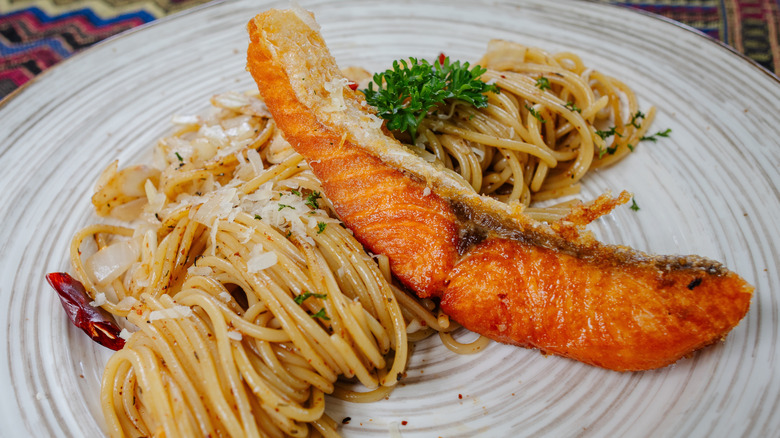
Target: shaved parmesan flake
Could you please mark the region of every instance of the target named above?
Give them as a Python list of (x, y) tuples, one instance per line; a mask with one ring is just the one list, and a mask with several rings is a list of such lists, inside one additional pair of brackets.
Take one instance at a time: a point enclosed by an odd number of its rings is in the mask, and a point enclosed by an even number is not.
[(247, 270), (251, 273), (256, 273), (273, 266), (278, 262), (278, 255), (274, 252), (260, 252), (256, 253), (255, 250), (259, 245), (257, 245), (253, 250), (250, 258), (247, 262)]
[(251, 164), (256, 174), (258, 174), (263, 170), (264, 166), (260, 154), (254, 149), (247, 149), (247, 158)]
[(200, 133), (210, 142), (214, 145), (218, 147), (223, 147), (228, 146), (230, 142), (229, 138), (223, 129), (219, 126), (201, 126)]
[(232, 300), (232, 296), (227, 292), (222, 291), (218, 296), (221, 300), (225, 302), (229, 302)]
[(423, 196), (427, 196), (430, 195), (431, 191), (431, 189), (430, 188), (426, 186), (423, 191)]
[(162, 192), (158, 192), (151, 180), (146, 180), (144, 187), (145, 191), (148, 201), (149, 205), (153, 213), (159, 213), (164, 205), (167, 199), (166, 195)]
[(182, 125), (193, 125), (201, 123), (200, 117), (193, 115), (174, 115), (171, 120), (173, 124)]
[(196, 276), (208, 276), (212, 274), (213, 272), (212, 268), (207, 266), (198, 266), (192, 265), (187, 270), (189, 275)]
[(113, 243), (101, 249), (86, 259), (84, 264), (87, 272), (95, 282), (102, 285), (107, 284), (119, 277), (122, 274), (138, 259), (140, 253), (133, 240), (124, 240)]
[(132, 334), (133, 333), (128, 330), (124, 328), (120, 331), (119, 336), (123, 339), (128, 340), (131, 336)]
[(231, 91), (216, 95), (212, 98), (212, 102), (215, 106), (227, 109), (235, 110), (239, 110), (243, 107), (249, 105), (249, 97), (245, 95), (235, 92)]
[(124, 298), (115, 306), (120, 310), (125, 310), (129, 311), (135, 305), (139, 302), (137, 299), (131, 296), (128, 296)]
[(297, 2), (291, 2), (291, 9), (301, 21), (313, 30), (317, 32), (321, 30), (319, 23), (315, 20), (311, 13), (302, 8), (303, 7), (298, 6)]
[(99, 307), (106, 303), (107, 301), (105, 294), (106, 293), (99, 293), (95, 295), (95, 300), (90, 302), (90, 306), (95, 307)]
[(373, 114), (368, 114), (368, 117), (370, 121), (370, 126), (374, 128), (375, 129), (380, 129), (384, 123), (383, 119)]
[(243, 337), (242, 333), (234, 330), (228, 330), (227, 333), (227, 337), (233, 340), (238, 341), (242, 341)]
[(224, 188), (222, 189), (208, 193), (203, 196), (206, 200), (194, 213), (191, 213), (191, 219), (204, 225), (210, 226), (218, 219), (223, 219), (227, 217), (238, 203), (237, 189), (233, 188)]
[(342, 112), (346, 110), (346, 105), (343, 94), (344, 88), (348, 86), (350, 80), (343, 78), (335, 78), (329, 82), (324, 84), (324, 88), (328, 93), (330, 99), (322, 108), (323, 111), (328, 112)]
[(193, 313), (191, 308), (186, 306), (176, 305), (172, 307), (160, 310), (156, 310), (149, 313), (149, 321), (154, 321), (162, 319), (177, 319), (190, 317)]
[(415, 318), (409, 323), (406, 329), (407, 334), (408, 333), (414, 333), (420, 330), (422, 327), (418, 319)]

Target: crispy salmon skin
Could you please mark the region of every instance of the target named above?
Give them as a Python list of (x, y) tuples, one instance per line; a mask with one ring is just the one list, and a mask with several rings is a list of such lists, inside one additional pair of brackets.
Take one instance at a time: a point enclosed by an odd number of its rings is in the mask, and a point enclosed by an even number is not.
[(534, 221), (494, 199), (480, 196), (419, 158), (386, 133), (360, 92), (352, 91), (329, 52), (312, 15), (304, 10), (267, 11), (248, 23), (250, 39), (247, 66), (279, 128), (293, 147), (307, 159), (339, 216), (370, 251), (388, 255), (394, 275), (418, 296), (439, 298), (443, 311), (466, 328), (501, 342), (532, 348), (613, 370), (644, 370), (665, 366), (698, 349), (724, 338), (749, 310), (753, 287), (717, 262), (694, 256), (652, 256), (626, 247), (602, 244), (588, 236)]

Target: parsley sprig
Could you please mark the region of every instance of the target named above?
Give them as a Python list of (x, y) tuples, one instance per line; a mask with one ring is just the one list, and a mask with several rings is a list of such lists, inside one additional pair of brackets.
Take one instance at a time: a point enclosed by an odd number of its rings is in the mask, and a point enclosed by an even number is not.
[(413, 59), (393, 61), (393, 68), (374, 75), (373, 80), (363, 92), (369, 104), (377, 108), (378, 115), (387, 121), (387, 128), (393, 131), (408, 132), (414, 142), (420, 124), (426, 115), (449, 100), (459, 100), (480, 108), (487, 106), (487, 92), (498, 92), (498, 87), (481, 81), (479, 77), (486, 72), (486, 68), (476, 65), (471, 69), (469, 62), (450, 61), (449, 57), (440, 56), (432, 65), (426, 60)]

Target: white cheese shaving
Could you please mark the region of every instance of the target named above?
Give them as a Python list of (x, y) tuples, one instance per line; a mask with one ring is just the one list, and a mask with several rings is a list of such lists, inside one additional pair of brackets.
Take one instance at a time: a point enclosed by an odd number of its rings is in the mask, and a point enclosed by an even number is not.
[(247, 149), (247, 158), (252, 165), (255, 173), (258, 174), (262, 171), (264, 167), (262, 159), (259, 153), (254, 149)]
[(119, 337), (125, 340), (128, 340), (131, 336), (132, 334), (133, 333), (128, 330), (124, 328), (120, 331), (119, 336)]
[(241, 341), (243, 338), (243, 336), (241, 332), (233, 330), (228, 330), (227, 333), (227, 337), (233, 340), (237, 341)]
[(125, 310), (129, 311), (134, 305), (138, 303), (137, 299), (131, 296), (128, 296), (124, 298), (115, 306), (120, 310)]
[(292, 1), (290, 7), (290, 8), (296, 15), (302, 21), (309, 27), (316, 32), (320, 32), (321, 29), (319, 23), (313, 18), (312, 14), (301, 7), (296, 2)]
[(273, 266), (278, 262), (278, 255), (274, 252), (262, 252), (262, 245), (255, 245), (255, 246), (250, 253), (250, 258), (247, 262), (247, 270), (251, 273), (256, 273)]
[(325, 83), (323, 86), (328, 95), (329, 101), (321, 107), (322, 111), (329, 112), (344, 112), (346, 109), (346, 103), (343, 94), (344, 88), (349, 85), (349, 80), (343, 77), (341, 78), (335, 78), (329, 82)]
[(106, 303), (107, 303), (107, 301), (105, 293), (100, 293), (96, 294), (95, 299), (95, 300), (90, 302), (89, 305), (93, 307), (99, 307)]
[(175, 319), (186, 318), (190, 317), (193, 313), (191, 308), (186, 306), (176, 305), (173, 307), (154, 311), (150, 312), (148, 320), (150, 321), (154, 321), (162, 319)]
[(227, 187), (208, 193), (204, 195), (205, 201), (195, 212), (190, 214), (191, 219), (204, 225), (211, 226), (216, 220), (226, 218), (238, 203), (237, 189)]
[(158, 192), (151, 180), (146, 180), (144, 187), (148, 202), (151, 209), (153, 213), (159, 213), (162, 209), (167, 200), (166, 195), (162, 192)]
[(216, 95), (212, 99), (212, 104), (222, 108), (234, 110), (240, 110), (241, 108), (250, 104), (248, 96), (232, 91), (227, 92)]
[(257, 230), (255, 227), (248, 227), (237, 233), (239, 238), (240, 238), (239, 243), (244, 244), (248, 243), (251, 239), (251, 238)]
[(471, 149), (474, 154), (477, 155), (478, 158), (481, 163), (483, 161), (485, 157), (485, 153), (482, 149), (475, 147), (472, 146)]
[(225, 302), (229, 302), (232, 300), (232, 296), (227, 292), (222, 291), (218, 296), (221, 300)]
[(374, 128), (375, 129), (380, 129), (384, 123), (382, 118), (379, 117), (373, 114), (368, 113), (368, 117), (370, 121), (370, 127)]
[(216, 125), (210, 126), (204, 126), (206, 125), (200, 127), (199, 133), (210, 142), (214, 145), (220, 148), (223, 147), (228, 146), (230, 142), (228, 137), (226, 133), (221, 126)]
[(187, 269), (188, 275), (195, 276), (210, 276), (213, 272), (212, 268), (207, 266), (198, 266), (192, 265)]
[(431, 194), (431, 190), (430, 188), (426, 186), (423, 191), (423, 196), (427, 196)]
[(174, 115), (171, 120), (172, 124), (183, 125), (193, 125), (198, 124), (202, 121), (198, 116), (192, 115)]

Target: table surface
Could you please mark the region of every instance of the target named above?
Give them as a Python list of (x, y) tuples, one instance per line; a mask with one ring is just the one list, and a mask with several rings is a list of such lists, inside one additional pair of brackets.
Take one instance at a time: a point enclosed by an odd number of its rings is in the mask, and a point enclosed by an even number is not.
[[(131, 0), (118, 2), (114, 0), (0, 0), (0, 99), (4, 98), (40, 73), (68, 57), (110, 36), (207, 2), (209, 0)], [(615, 4), (661, 15), (695, 28), (727, 44), (765, 68), (776, 73), (780, 71), (780, 0), (590, 0), (598, 2)]]

